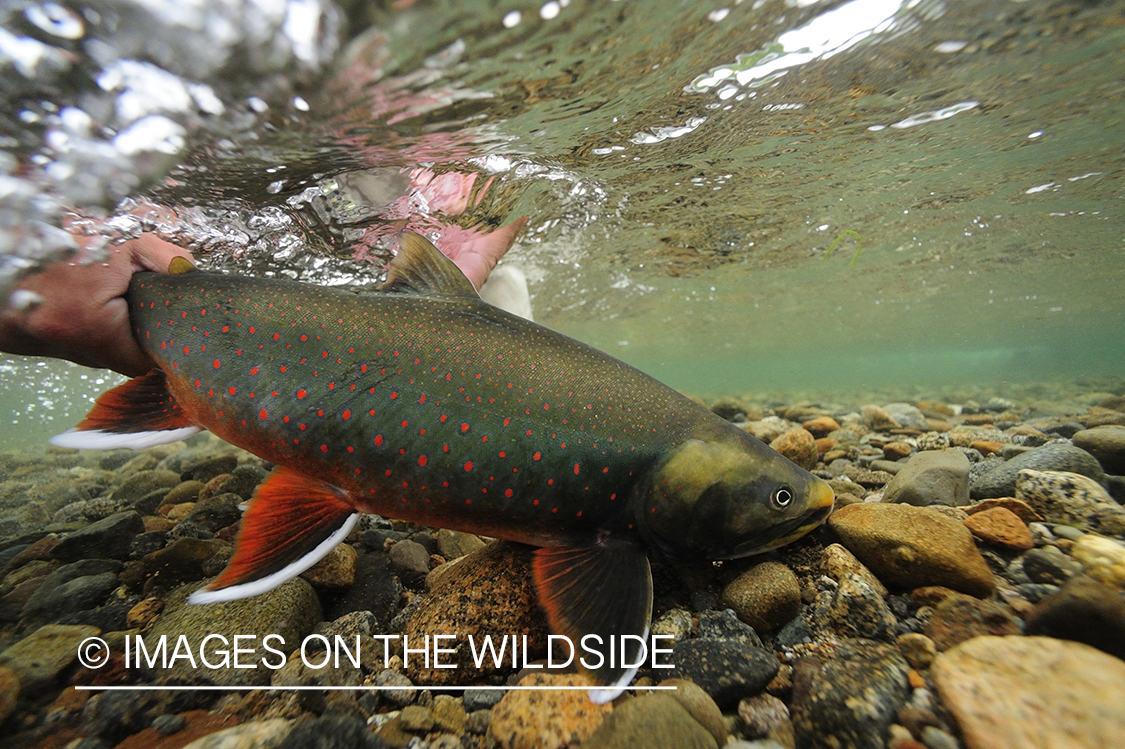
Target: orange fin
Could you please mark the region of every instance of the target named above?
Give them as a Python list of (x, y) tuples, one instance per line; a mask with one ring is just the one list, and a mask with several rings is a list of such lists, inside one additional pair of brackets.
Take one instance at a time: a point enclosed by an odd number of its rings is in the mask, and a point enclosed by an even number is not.
[(147, 374), (128, 381), (102, 394), (96, 401), (94, 407), (77, 427), (50, 439), (50, 443), (57, 446), (83, 449), (144, 448), (177, 441), (201, 430), (193, 424), (176, 402), (167, 387), (166, 376), (162, 369), (154, 369)]
[(278, 466), (256, 490), (243, 516), (233, 555), (227, 566), (215, 581), (190, 596), (189, 603), (209, 603), (241, 599), (269, 591), (313, 566), (346, 537), (358, 518), (357, 511), (346, 499), (342, 490), (289, 468)]
[[(635, 635), (647, 640), (653, 598), (651, 574), (647, 556), (637, 545), (610, 536), (587, 547), (537, 549), (533, 559), (533, 572), (540, 601), (553, 631), (569, 638), (576, 651), (581, 652), (582, 637), (596, 634), (602, 640), (590, 640), (591, 648), (605, 656), (603, 666), (588, 670), (598, 683), (607, 687), (589, 690), (591, 700), (600, 704), (616, 698), (634, 677), (638, 667), (627, 668), (620, 664), (625, 660), (630, 664), (639, 662), (639, 643), (635, 640), (626, 641), (625, 653), (621, 653), (621, 635)], [(610, 639), (613, 637), (615, 662), (609, 663)], [(596, 656), (589, 655), (587, 661), (596, 662)]]

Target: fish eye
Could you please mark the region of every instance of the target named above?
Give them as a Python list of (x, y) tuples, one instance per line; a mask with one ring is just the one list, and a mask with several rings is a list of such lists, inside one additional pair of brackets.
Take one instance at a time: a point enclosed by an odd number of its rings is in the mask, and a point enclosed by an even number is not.
[(786, 486), (782, 486), (775, 490), (771, 498), (771, 501), (775, 508), (783, 509), (791, 503), (794, 497), (792, 490)]

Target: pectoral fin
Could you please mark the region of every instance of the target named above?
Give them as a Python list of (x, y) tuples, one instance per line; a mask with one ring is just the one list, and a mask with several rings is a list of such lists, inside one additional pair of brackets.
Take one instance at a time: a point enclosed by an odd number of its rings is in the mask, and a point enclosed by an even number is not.
[(346, 537), (358, 518), (356, 510), (335, 487), (285, 467), (277, 467), (255, 491), (243, 516), (233, 555), (227, 566), (217, 579), (189, 597), (189, 603), (208, 603), (235, 600), (269, 591), (313, 566)]
[(179, 407), (167, 387), (165, 372), (160, 369), (154, 369), (147, 374), (128, 381), (102, 394), (95, 402), (95, 406), (77, 427), (51, 438), (48, 442), (59, 447), (86, 449), (145, 448), (177, 441), (200, 431), (199, 427), (193, 424)]
[[(623, 654), (621, 635), (632, 635), (647, 639), (652, 603), (652, 579), (647, 555), (632, 542), (609, 537), (586, 547), (570, 548), (543, 548), (535, 552), (533, 570), (540, 601), (553, 632), (568, 637), (580, 655), (582, 639), (588, 635), (596, 635), (600, 640), (590, 639), (592, 648), (605, 656), (603, 665), (587, 670), (604, 688), (590, 690), (590, 699), (600, 704), (612, 700), (621, 693), (636, 674), (638, 667), (626, 668), (622, 663), (633, 664), (639, 662), (640, 644), (636, 639), (626, 640)], [(611, 637), (615, 645), (613, 652), (615, 662), (609, 663)], [(589, 665), (597, 664), (597, 657), (586, 653)]]

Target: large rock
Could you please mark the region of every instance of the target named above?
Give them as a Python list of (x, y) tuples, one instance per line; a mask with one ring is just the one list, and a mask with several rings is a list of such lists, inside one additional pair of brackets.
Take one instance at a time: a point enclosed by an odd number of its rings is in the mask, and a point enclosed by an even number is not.
[(1085, 534), (1075, 542), (1071, 550), (1071, 556), (1082, 566), (1085, 573), (1103, 583), (1125, 592), (1125, 543), (1093, 534)]
[(613, 712), (590, 737), (580, 744), (585, 749), (716, 749), (718, 745), (714, 737), (695, 720), (688, 711), (670, 694), (654, 693), (627, 701)]
[[(159, 660), (151, 668), (142, 656), (141, 670), (155, 678), (176, 678), (225, 686), (257, 686), (270, 684), (274, 670), (262, 662), (264, 658), (272, 665), (280, 665), (282, 657), (265, 649), (264, 644), (285, 654), (299, 649), (303, 639), (321, 619), (320, 605), (312, 587), (303, 579), (295, 578), (270, 591), (247, 599), (203, 605), (187, 605), (186, 599), (199, 585), (180, 587), (168, 597), (165, 610), (158, 621), (144, 636), (145, 650), (152, 656), (157, 651), (161, 638), (165, 638), (168, 657), (167, 668)], [(182, 639), (192, 651), (194, 664), (187, 658), (171, 658)], [(235, 635), (248, 636), (237, 645), (252, 652), (239, 654), (238, 661), (243, 667), (234, 667)], [(266, 635), (277, 635), (281, 637), (264, 643)], [(219, 635), (204, 646), (204, 640), (210, 635)], [(229, 652), (229, 662), (223, 658), (222, 650)]]
[(834, 747), (859, 749), (884, 746), (888, 728), (894, 720), (909, 691), (907, 675), (910, 668), (895, 646), (864, 640), (844, 640), (836, 649), (835, 658), (824, 666), (814, 678), (808, 690), (794, 698), (794, 726), (798, 747)]
[(1096, 458), (1107, 473), (1118, 475), (1125, 475), (1125, 429), (1117, 426), (1110, 426), (1080, 431), (1073, 435), (1072, 440), (1075, 446), (1087, 451)]
[(1085, 643), (1125, 661), (1125, 600), (1113, 589), (1086, 575), (1077, 575), (1059, 590), (1040, 601), (1026, 619), (1026, 634), (1042, 635)]
[(895, 475), (884, 491), (884, 502), (905, 504), (922, 507), (931, 504), (962, 506), (969, 504), (969, 477), (970, 463), (964, 453), (956, 449), (921, 451), (909, 459), (904, 468)]
[[(575, 743), (583, 743), (613, 711), (613, 702), (600, 705), (591, 702), (585, 690), (521, 690), (508, 692), (490, 711), (489, 729), (492, 736), (503, 749), (563, 749)], [(590, 685), (584, 676), (569, 674), (532, 673), (522, 679), (519, 686), (567, 686)]]
[(1125, 662), (1086, 645), (1047, 637), (977, 637), (937, 656), (931, 671), (943, 703), (959, 724), (967, 749), (1027, 749), (1031, 747), (1117, 747), (1125, 731)]
[(975, 544), (971, 533), (961, 522), (930, 509), (897, 504), (865, 503), (846, 506), (834, 512), (827, 525), (840, 539), (842, 544), (889, 587), (911, 590), (918, 587), (940, 585), (981, 597), (987, 597), (994, 588), (993, 576)]
[(128, 558), (132, 541), (135, 536), (144, 532), (144, 524), (139, 513), (131, 510), (116, 513), (76, 531), (69, 533), (60, 540), (51, 552), (53, 556), (64, 561), (71, 562), (87, 558), (103, 558), (124, 559)]
[[(17, 678), (21, 693), (29, 696), (49, 690), (61, 674), (77, 660), (80, 646), (87, 638), (97, 635), (100, 631), (94, 627), (82, 625), (45, 625), (0, 653), (0, 667), (10, 669)], [(102, 651), (95, 649), (87, 652), (92, 660), (100, 659)]]
[(1102, 483), (1106, 480), (1105, 473), (1096, 459), (1084, 450), (1064, 442), (1054, 442), (1023, 453), (974, 478), (970, 484), (970, 494), (975, 499), (1015, 496), (1016, 482), (1019, 471), (1026, 469), (1042, 471), (1064, 471), (1082, 474)]
[(785, 625), (800, 612), (800, 586), (796, 575), (785, 565), (775, 562), (763, 562), (747, 570), (738, 576), (724, 588), (720, 601), (721, 605), (732, 609), (739, 618), (761, 632), (773, 631)]
[(1023, 469), (1018, 472), (1016, 483), (1016, 496), (1049, 521), (1062, 524), (1072, 524), (1116, 536), (1125, 536), (1125, 511), (1098, 482), (1086, 476), (1072, 472)]
[(701, 687), (721, 709), (728, 710), (734, 708), (742, 698), (759, 694), (777, 673), (781, 665), (772, 652), (737, 641), (726, 640), (696, 639), (679, 643), (674, 647), (671, 662), (675, 664), (674, 678), (687, 679)]

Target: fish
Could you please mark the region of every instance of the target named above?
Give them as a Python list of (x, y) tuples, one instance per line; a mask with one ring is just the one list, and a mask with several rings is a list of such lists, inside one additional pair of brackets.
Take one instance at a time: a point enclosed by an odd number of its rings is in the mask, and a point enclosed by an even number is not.
[[(188, 599), (194, 604), (233, 600), (267, 592), (312, 566), (349, 535), (361, 512), (534, 545), (533, 582), (551, 630), (577, 643), (584, 636), (648, 635), (653, 596), (650, 557), (670, 563), (733, 559), (767, 551), (799, 538), (826, 520), (835, 498), (828, 484), (698, 403), (613, 356), (484, 302), (458, 267), (422, 236), (404, 231), (384, 285), (359, 293), (291, 281), (210, 273), (177, 258), (168, 274), (136, 273), (126, 294), (133, 334), (157, 367), (101, 395), (84, 421), (50, 441), (69, 448), (143, 448), (178, 440), (205, 429), (275, 465), (244, 510), (232, 557), (223, 572)], [(588, 673), (596, 684), (590, 698), (603, 703), (621, 692), (637, 671), (609, 661)]]

